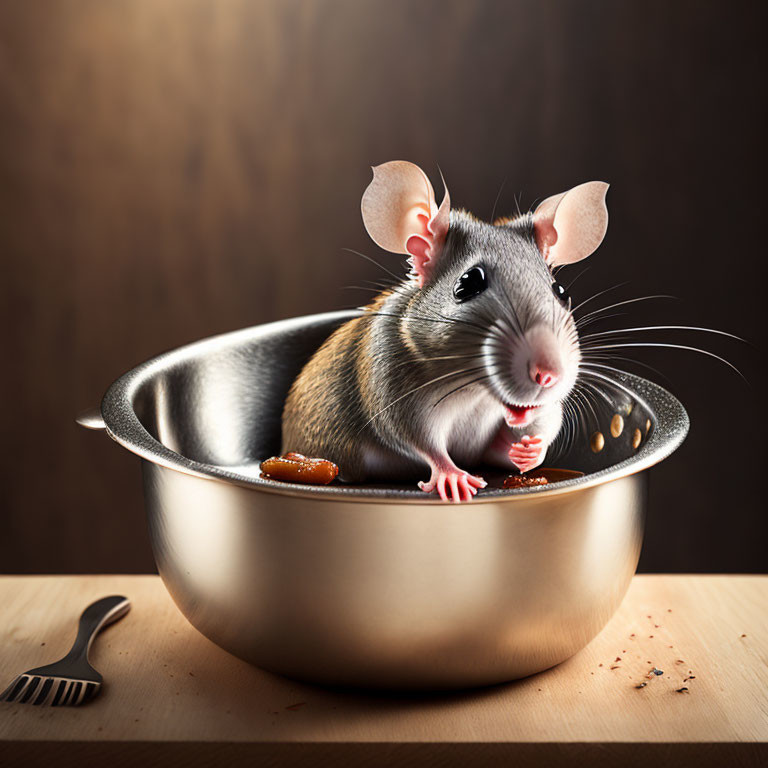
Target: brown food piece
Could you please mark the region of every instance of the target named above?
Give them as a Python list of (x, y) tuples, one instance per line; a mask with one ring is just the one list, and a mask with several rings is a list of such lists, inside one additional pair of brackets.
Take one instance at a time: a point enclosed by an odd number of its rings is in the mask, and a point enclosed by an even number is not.
[(296, 452), (289, 452), (283, 456), (278, 456), (267, 459), (261, 463), (261, 469), (264, 477), (280, 481), (307, 484), (316, 484), (325, 485), (330, 483), (337, 477), (339, 470), (338, 466), (329, 460), (325, 459), (308, 457)]
[(547, 485), (549, 482), (546, 477), (533, 477), (525, 475), (509, 475), (504, 481), (502, 486), (506, 489), (512, 489)]
[(548, 484), (576, 478), (583, 476), (582, 472), (572, 470), (542, 467), (540, 467), (522, 475), (511, 475), (504, 479), (502, 487), (506, 489), (513, 489), (531, 487), (540, 487)]

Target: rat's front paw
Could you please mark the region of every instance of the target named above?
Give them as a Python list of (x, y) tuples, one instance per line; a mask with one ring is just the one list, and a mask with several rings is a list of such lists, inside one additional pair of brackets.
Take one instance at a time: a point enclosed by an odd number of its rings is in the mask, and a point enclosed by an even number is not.
[(419, 482), (419, 488), (427, 493), (436, 490), (443, 501), (452, 501), (456, 503), (463, 501), (470, 501), (476, 493), (478, 489), (486, 486), (486, 482), (482, 477), (474, 476), (457, 468), (445, 470), (433, 469), (429, 482)]
[(520, 441), (511, 445), (509, 451), (509, 457), (513, 464), (523, 473), (531, 470), (540, 465), (544, 458), (546, 451), (546, 447), (543, 437), (539, 435), (532, 437), (525, 434)]

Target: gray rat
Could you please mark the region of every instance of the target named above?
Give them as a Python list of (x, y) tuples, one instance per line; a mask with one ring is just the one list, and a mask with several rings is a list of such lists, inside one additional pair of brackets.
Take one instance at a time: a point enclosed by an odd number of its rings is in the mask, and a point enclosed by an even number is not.
[(526, 472), (541, 464), (563, 421), (563, 401), (575, 384), (580, 358), (579, 342), (568, 293), (553, 277), (554, 267), (584, 259), (600, 245), (607, 227), (606, 183), (591, 181), (547, 199), (532, 212), (486, 224), (464, 210), (451, 210), (448, 189), (439, 208), (427, 175), (411, 162), (395, 161), (378, 166), (360, 204), (364, 223), (373, 240), (385, 250), (408, 255), (412, 271), (400, 284), (379, 294), (362, 315), (337, 329), (308, 362), (292, 386), (283, 409), (283, 450), (329, 459), (339, 465), (341, 481), (400, 480), (430, 470), (430, 479), (418, 483), (426, 493), (437, 492), (443, 500), (470, 501), (486, 481), (460, 468), (487, 464)]

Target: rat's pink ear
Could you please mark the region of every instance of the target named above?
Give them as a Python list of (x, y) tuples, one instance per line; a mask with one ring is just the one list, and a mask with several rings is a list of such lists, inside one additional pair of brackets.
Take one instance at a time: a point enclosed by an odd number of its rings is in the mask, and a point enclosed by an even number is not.
[(406, 161), (391, 161), (373, 168), (374, 177), (362, 196), (361, 208), (364, 224), (371, 238), (382, 248), (394, 253), (410, 255), (410, 262), (420, 286), (428, 279), (442, 250), (449, 225), (450, 198), (446, 187), (444, 198), (438, 209), (433, 188), (427, 176), (418, 166)]
[(534, 221), (537, 244), (546, 261), (551, 267), (573, 263), (585, 258), (595, 251), (602, 241), (607, 230), (608, 214), (605, 199), (609, 185), (603, 182), (591, 181), (575, 187), (564, 193), (548, 198), (537, 207), (534, 216)]

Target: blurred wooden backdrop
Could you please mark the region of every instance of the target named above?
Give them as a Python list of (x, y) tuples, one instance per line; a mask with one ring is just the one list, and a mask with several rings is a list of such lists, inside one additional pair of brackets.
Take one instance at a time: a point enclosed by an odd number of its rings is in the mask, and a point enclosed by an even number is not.
[(343, 287), (378, 276), (374, 266), (341, 250), (350, 247), (384, 259), (363, 231), (358, 204), (372, 165), (391, 159), (413, 159), (434, 176), (439, 162), (455, 202), (487, 218), (503, 180), (500, 213), (592, 178), (611, 181), (609, 235), (573, 291), (578, 298), (629, 280), (605, 299), (669, 292), (682, 300), (637, 308), (616, 323), (673, 322), (710, 325), (746, 336), (755, 349), (720, 340), (677, 336), (726, 355), (744, 369), (753, 389), (716, 361), (683, 352), (658, 351), (641, 357), (665, 372), (665, 382), (691, 410), (691, 437), (675, 457), (654, 470), (643, 570), (765, 571), (766, 506), (757, 490), (766, 472), (765, 389), (759, 364), (766, 350), (765, 296), (766, 126), (764, 4), (756, 2), (576, 1), (393, 2), (266, 0), (35, 0), (0, 4), (0, 329), (3, 350), (0, 545), (0, 569), (5, 572), (140, 572), (154, 569), (144, 526), (138, 461), (101, 435), (78, 430), (72, 417), (96, 402), (112, 379), (150, 356), (194, 339), (268, 320), (363, 303), (366, 294)]

